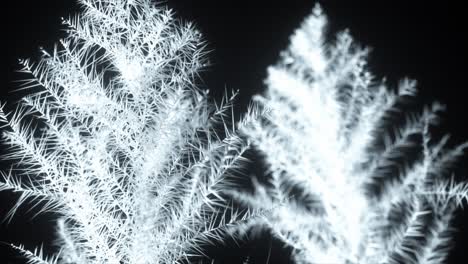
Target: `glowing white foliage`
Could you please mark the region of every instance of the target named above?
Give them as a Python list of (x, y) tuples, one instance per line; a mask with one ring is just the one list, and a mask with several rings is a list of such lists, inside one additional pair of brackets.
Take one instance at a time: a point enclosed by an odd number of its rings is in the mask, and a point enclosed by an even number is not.
[(192, 25), (174, 19), (172, 11), (162, 7), (154, 7), (150, 0), (79, 0), (85, 11), (80, 15), (63, 21), (68, 27), (68, 35), (51, 54), (44, 51), (42, 59), (36, 64), (22, 60), (23, 71), (34, 77), (24, 81), (22, 89), (33, 88), (42, 90), (24, 98), (10, 115), (0, 108), (0, 117), (4, 139), (11, 148), (5, 158), (16, 162), (15, 170), (1, 173), (0, 190), (13, 190), (22, 194), (10, 214), (9, 218), (23, 201), (30, 200), (40, 203), (43, 211), (49, 210), (60, 214), (57, 233), (62, 250), (52, 261), (42, 258), (42, 253), (21, 250), (31, 263), (118, 264), (126, 263), (133, 264), (178, 263), (200, 254), (201, 247), (207, 242), (220, 239), (229, 224), (248, 215), (223, 208), (223, 200), (218, 192), (229, 185), (224, 179), (230, 169), (234, 169), (247, 145), (226, 124), (225, 119), (231, 110), (231, 96), (219, 106), (208, 102), (207, 94), (196, 87), (196, 77), (205, 60), (204, 43)]
[(439, 141), (433, 139), (428, 130), (437, 123), (437, 114), (443, 107), (436, 103), (417, 114), (405, 114), (405, 121), (394, 128), (388, 127), (398, 117), (404, 102), (415, 95), (415, 81), (402, 80), (396, 90), (389, 89), (385, 82), (375, 80), (366, 67), (368, 50), (357, 46), (347, 31), (339, 33), (333, 46), (324, 43), (324, 30), (327, 21), (318, 5), (292, 37), (290, 47), (282, 53), (280, 62), (268, 69), (265, 94), (254, 97), (258, 104), (271, 111), (267, 117), (256, 121), (242, 130), (264, 155), (271, 176), (267, 185), (254, 181), (255, 193), (230, 192), (232, 196), (252, 207), (271, 210), (267, 220), (257, 223), (267, 225), (271, 232), (293, 248), (293, 258), (298, 263), (442, 263), (447, 253), (450, 240), (450, 223), (455, 207), (468, 200), (468, 184), (455, 182), (446, 178), (453, 163), (468, 146), (468, 142), (449, 150), (446, 136)]

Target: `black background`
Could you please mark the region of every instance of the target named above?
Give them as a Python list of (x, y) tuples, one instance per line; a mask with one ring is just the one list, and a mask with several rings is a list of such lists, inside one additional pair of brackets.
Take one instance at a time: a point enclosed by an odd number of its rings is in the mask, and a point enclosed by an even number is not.
[[(337, 1), (324, 0), (320, 2), (330, 20), (329, 27), (330, 37), (338, 30), (348, 28), (359, 43), (373, 48), (369, 65), (377, 77), (387, 77), (391, 85), (406, 76), (417, 79), (420, 93), (417, 104), (425, 104), (437, 100), (447, 105), (448, 109), (444, 115), (440, 129), (451, 134), (453, 142), (458, 143), (468, 140), (467, 116), (468, 112), (466, 75), (467, 47), (466, 9), (459, 4), (445, 2), (415, 1)], [(202, 75), (206, 86), (211, 90), (214, 97), (219, 98), (226, 88), (240, 90), (240, 98), (236, 108), (240, 112), (244, 111), (252, 95), (262, 91), (267, 66), (276, 62), (280, 51), (288, 46), (288, 38), (311, 11), (316, 2), (303, 0), (272, 1), (238, 0), (234, 1), (198, 0), (168, 0), (167, 4), (175, 9), (179, 17), (194, 22), (204, 35), (212, 51), (210, 57), (211, 67)], [(8, 1), (9, 6), (3, 5), (1, 20), (3, 41), (2, 56), (1, 101), (11, 97), (10, 91), (15, 87), (12, 81), (19, 77), (13, 72), (19, 69), (16, 63), (17, 58), (35, 58), (39, 56), (38, 47), (43, 46), (50, 49), (60, 36), (62, 27), (60, 19), (79, 10), (75, 2), (71, 0), (26, 1)], [(53, 218), (46, 214), (31, 220), (32, 214), (21, 209), (8, 227), (4, 222), (0, 224), (0, 241), (24, 244), (30, 249), (44, 242), (45, 251), (51, 251), (50, 241), (53, 236)], [(268, 237), (247, 243), (241, 243), (241, 249), (220, 250), (216, 254), (222, 262), (241, 263), (242, 256), (251, 255), (251, 263), (265, 263), (270, 250), (270, 263), (286, 263), (288, 249), (282, 249)], [(455, 246), (447, 263), (463, 263), (467, 259), (468, 239), (467, 212), (460, 212), (454, 224), (459, 230), (454, 239)], [(16, 196), (9, 193), (0, 193), (0, 218), (4, 215), (14, 203)], [(467, 175), (468, 159), (460, 161), (459, 173)], [(6, 263), (15, 263), (5, 246), (0, 245), (2, 253), (9, 253), (9, 257), (4, 257)]]

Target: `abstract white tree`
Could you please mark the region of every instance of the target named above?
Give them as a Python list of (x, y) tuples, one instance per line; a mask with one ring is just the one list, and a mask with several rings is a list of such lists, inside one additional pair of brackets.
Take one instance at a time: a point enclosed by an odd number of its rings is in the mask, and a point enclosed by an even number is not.
[(243, 132), (263, 155), (268, 168), (268, 182), (263, 184), (254, 180), (255, 192), (229, 191), (230, 195), (250, 207), (269, 211), (269, 216), (253, 223), (266, 227), (277, 237), (293, 249), (293, 257), (296, 263), (441, 263), (447, 255), (451, 239), (450, 224), (455, 208), (468, 200), (468, 183), (457, 183), (449, 176), (452, 165), (468, 147), (468, 142), (451, 149), (447, 147), (448, 136), (438, 140), (431, 136), (430, 130), (438, 121), (438, 112), (444, 108), (437, 102), (418, 113), (405, 114), (404, 122), (392, 128), (392, 123), (401, 111), (402, 102), (409, 101), (416, 93), (416, 82), (404, 78), (396, 89), (389, 88), (385, 81), (378, 81), (367, 68), (368, 49), (356, 44), (348, 31), (339, 33), (334, 44), (325, 44), (327, 20), (320, 7), (316, 6), (313, 12), (291, 38), (289, 48), (282, 53), (278, 64), (269, 68), (264, 95), (257, 95), (254, 99), (262, 108), (272, 110), (265, 118), (259, 119), (244, 128)]
[(37, 64), (21, 59), (22, 71), (33, 76), (23, 82), (21, 89), (40, 89), (22, 99), (14, 111), (6, 114), (5, 105), (0, 108), (0, 118), (4, 139), (10, 149), (4, 159), (12, 160), (15, 164), (10, 171), (1, 172), (0, 190), (11, 190), (22, 194), (8, 217), (12, 217), (17, 208), (25, 201), (34, 202), (41, 206), (41, 211), (51, 211), (60, 215), (57, 234), (61, 251), (54, 257), (46, 259), (39, 250), (32, 252), (21, 247), (13, 246), (27, 257), (31, 263), (119, 264), (126, 263), (180, 263), (200, 254), (205, 243), (221, 240), (231, 223), (249, 216), (227, 207), (219, 192), (230, 185), (225, 176), (237, 166), (247, 146), (236, 134), (229, 117), (233, 96), (227, 98), (219, 105), (209, 102), (206, 92), (197, 87), (198, 72), (205, 66), (206, 53), (200, 33), (190, 24), (175, 19), (171, 10), (161, 6), (155, 7), (150, 0), (79, 0), (84, 11), (80, 15), (64, 20), (68, 34), (51, 53), (44, 51), (41, 59)]

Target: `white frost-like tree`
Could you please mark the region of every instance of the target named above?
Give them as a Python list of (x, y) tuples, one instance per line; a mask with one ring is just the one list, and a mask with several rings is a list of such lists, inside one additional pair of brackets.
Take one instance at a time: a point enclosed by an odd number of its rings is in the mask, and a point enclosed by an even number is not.
[(468, 146), (468, 142), (451, 149), (447, 147), (448, 136), (436, 141), (431, 137), (430, 130), (437, 122), (437, 114), (443, 107), (436, 103), (416, 114), (405, 114), (404, 122), (394, 127), (390, 126), (397, 118), (403, 103), (415, 95), (415, 81), (404, 79), (394, 91), (383, 81), (377, 81), (366, 67), (368, 50), (355, 44), (348, 31), (339, 33), (334, 44), (325, 44), (324, 30), (328, 21), (318, 5), (292, 37), (289, 48), (282, 53), (278, 64), (269, 68), (265, 94), (254, 97), (261, 107), (271, 110), (266, 117), (255, 121), (243, 130), (257, 149), (261, 151), (269, 168), (269, 183), (254, 182), (255, 190), (253, 194), (240, 191), (230, 194), (253, 208), (270, 210), (269, 217), (256, 223), (264, 226), (293, 249), (293, 257), (296, 263), (414, 263), (437, 264), (443, 261), (448, 252), (450, 241), (450, 224), (455, 208), (468, 199), (468, 183), (456, 183), (449, 175), (453, 163)]
[(199, 253), (205, 242), (220, 239), (231, 222), (247, 216), (224, 207), (224, 202), (219, 192), (229, 184), (224, 180), (229, 170), (235, 167), (247, 147), (225, 120), (231, 110), (231, 98), (226, 98), (221, 105), (210, 103), (205, 92), (196, 87), (197, 75), (205, 62), (204, 43), (192, 25), (173, 18), (173, 12), (165, 7), (154, 7), (150, 0), (79, 0), (84, 13), (63, 21), (67, 28), (67, 36), (52, 53), (43, 52), (43, 58), (36, 64), (22, 59), (23, 72), (34, 76), (23, 82), (21, 89), (33, 88), (35, 92), (25, 97), (11, 113), (7, 113), (4, 104), (0, 109), (4, 140), (10, 149), (4, 158), (16, 163), (11, 170), (1, 173), (0, 190), (11, 190), (22, 194), (8, 217), (25, 201), (38, 203), (44, 211), (56, 212), (60, 216), (58, 224), (58, 241), (61, 251), (54, 257), (45, 260), (39, 250), (33, 252), (20, 247), (13, 246), (29, 258), (29, 263), (122, 264), (180, 263)]

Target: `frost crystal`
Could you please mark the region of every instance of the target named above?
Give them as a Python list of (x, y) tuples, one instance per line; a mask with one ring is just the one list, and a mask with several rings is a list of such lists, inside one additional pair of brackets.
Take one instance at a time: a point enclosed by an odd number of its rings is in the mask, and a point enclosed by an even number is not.
[(265, 109), (271, 109), (269, 116), (255, 121), (243, 130), (265, 157), (270, 177), (268, 185), (253, 182), (257, 190), (252, 194), (241, 192), (231, 192), (232, 196), (251, 207), (269, 210), (271, 215), (263, 222), (257, 222), (268, 227), (272, 233), (292, 247), (294, 260), (298, 263), (441, 263), (447, 255), (450, 238), (450, 223), (455, 207), (468, 200), (468, 184), (446, 179), (452, 164), (468, 146), (468, 142), (449, 150), (446, 136), (439, 141), (433, 139), (428, 130), (437, 123), (437, 112), (444, 108), (436, 103), (417, 114), (409, 114), (402, 124), (393, 129), (387, 127), (401, 110), (402, 103), (415, 95), (415, 81), (402, 80), (395, 92), (383, 82), (376, 81), (366, 67), (368, 50), (357, 46), (347, 31), (339, 33), (333, 45), (324, 45), (324, 29), (327, 21), (318, 5), (292, 37), (290, 47), (282, 53), (280, 62), (268, 69), (265, 94), (254, 97), (256, 102)]
[(59, 243), (62, 249), (55, 259), (44, 259), (40, 251), (30, 252), (20, 247), (12, 246), (28, 257), (31, 263), (118, 264), (127, 263), (131, 264), (178, 263), (200, 254), (201, 249), (206, 242), (221, 238), (229, 224), (246, 216), (224, 208), (224, 201), (218, 192), (228, 185), (224, 179), (230, 169), (234, 169), (247, 146), (226, 124), (224, 119), (231, 110), (231, 97), (219, 106), (209, 103), (206, 94), (197, 88), (195, 83), (198, 72), (205, 62), (204, 44), (193, 25), (174, 20), (172, 10), (152, 6), (151, 0), (79, 0), (85, 11), (80, 15), (63, 21), (68, 27), (68, 35), (51, 54), (44, 51), (42, 59), (36, 64), (22, 60), (23, 72), (34, 77), (24, 81), (22, 89), (34, 88), (42, 90), (24, 98), (13, 113), (7, 114), (4, 106), (0, 108), (0, 118), (4, 138), (11, 150), (3, 157), (17, 162), (16, 169), (1, 173), (0, 190), (11, 190), (22, 193), (20, 199), (10, 213), (9, 218), (23, 201), (30, 199), (43, 205), (43, 210), (59, 213), (58, 231)]

